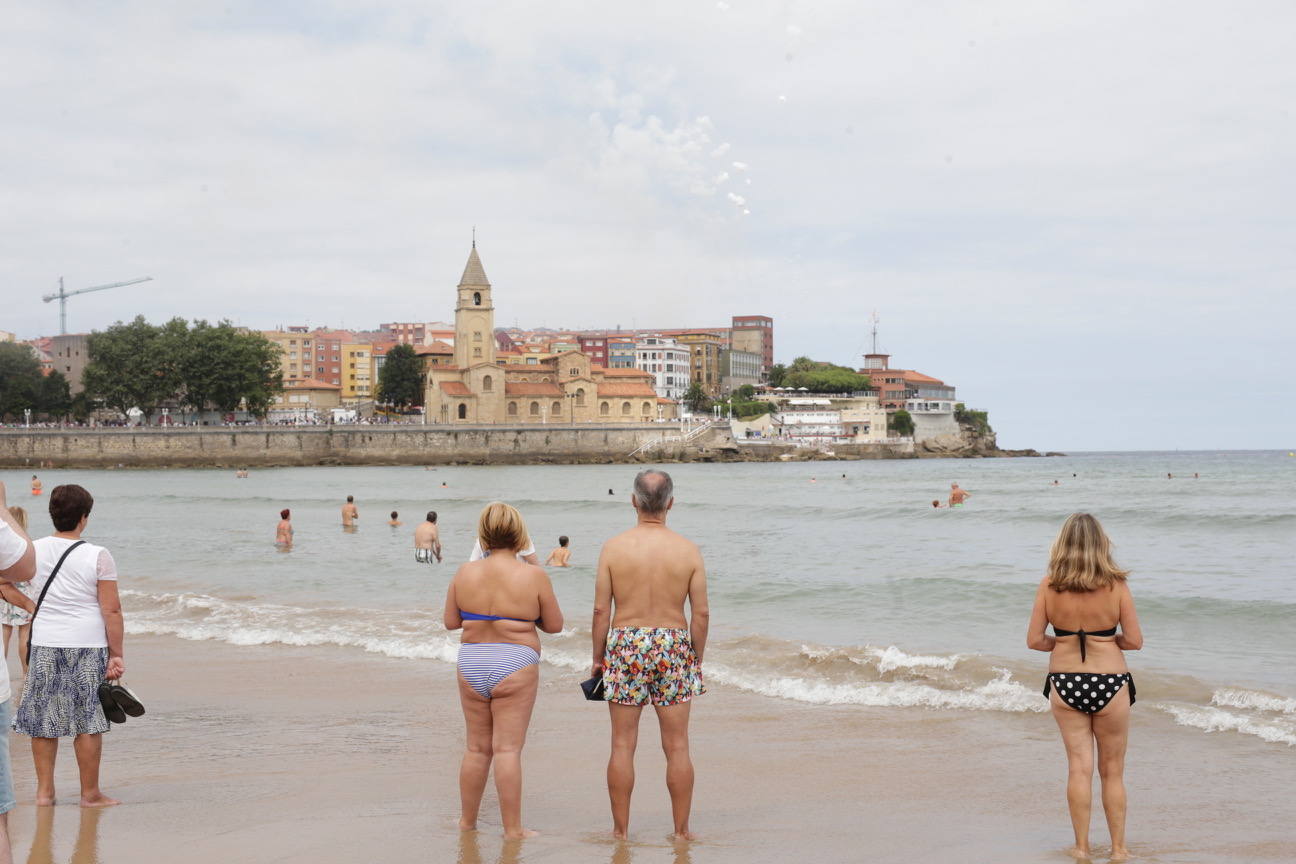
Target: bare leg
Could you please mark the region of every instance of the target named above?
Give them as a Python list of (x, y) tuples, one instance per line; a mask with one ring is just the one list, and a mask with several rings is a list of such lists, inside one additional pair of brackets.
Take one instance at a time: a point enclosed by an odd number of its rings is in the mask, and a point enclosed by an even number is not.
[(13, 864), (9, 833), (8, 832), (8, 812), (0, 814), (0, 864)]
[(1085, 858), (1089, 857), (1088, 831), (1091, 814), (1092, 784), (1094, 764), (1094, 743), (1090, 715), (1066, 706), (1054, 692), (1051, 698), (1052, 712), (1059, 727), (1067, 755), (1068, 763), (1067, 797), (1075, 839), (1075, 844), (1071, 852), (1075, 857)]
[[(18, 626), (17, 650), (18, 649), (24, 677), (28, 674), (28, 660), (26, 646), (29, 640), (31, 624), (29, 623)], [(6, 658), (8, 650), (8, 640), (6, 636)]]
[(1112, 844), (1111, 861), (1123, 861), (1130, 857), (1125, 843), (1126, 793), (1123, 778), (1124, 761), (1128, 739), (1130, 708), (1127, 684), (1107, 706), (1093, 717), (1093, 728), (1098, 750), (1098, 764), (1102, 785), (1102, 799)]
[[(11, 634), (14, 628), (12, 625), (6, 624), (2, 626), (2, 632), (3, 646), (3, 655), (6, 660), (9, 656), (9, 647)], [(19, 641), (21, 645), (21, 639)]]
[(476, 830), (480, 806), (492, 760), (492, 723), (490, 703), (470, 687), (460, 676), (458, 680), (460, 695), (466, 726), (466, 748), (460, 771), (461, 815), (459, 826), (462, 831)]
[(611, 751), (607, 772), (607, 781), (614, 825), (613, 834), (620, 839), (627, 839), (630, 805), (635, 780), (634, 761), (642, 706), (629, 706), (609, 702), (612, 734)]
[(48, 806), (55, 804), (54, 770), (60, 739), (32, 737), (31, 742), (37, 785), (35, 804), (39, 806)]
[(539, 665), (530, 665), (509, 675), (494, 690), (489, 704), (493, 723), (492, 747), (494, 754), (494, 774), (505, 837), (509, 839), (520, 839), (537, 834), (522, 827), (521, 812), (522, 780), (521, 755), (538, 689)]
[(671, 799), (675, 838), (687, 840), (696, 839), (689, 829), (689, 821), (694, 783), (694, 769), (690, 758), (688, 729), (691, 701), (676, 704), (668, 707), (656, 707), (662, 746), (667, 760), (666, 782)]
[(120, 801), (104, 795), (99, 787), (99, 774), (102, 751), (102, 733), (76, 735), (74, 742), (74, 747), (80, 775), (81, 791), (81, 807), (107, 807), (117, 805)]

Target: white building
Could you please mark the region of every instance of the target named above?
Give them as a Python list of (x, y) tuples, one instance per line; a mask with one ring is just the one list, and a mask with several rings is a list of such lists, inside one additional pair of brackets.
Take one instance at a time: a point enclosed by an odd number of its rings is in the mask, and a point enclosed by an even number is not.
[(651, 373), (654, 377), (653, 387), (659, 397), (678, 401), (683, 398), (690, 385), (690, 363), (691, 353), (688, 347), (680, 345), (675, 339), (658, 336), (641, 337), (635, 345), (636, 366), (639, 370)]
[(774, 415), (775, 434), (778, 439), (805, 446), (814, 446), (853, 443), (878, 443), (888, 440), (886, 413), (876, 396), (844, 396), (822, 395), (781, 399)]

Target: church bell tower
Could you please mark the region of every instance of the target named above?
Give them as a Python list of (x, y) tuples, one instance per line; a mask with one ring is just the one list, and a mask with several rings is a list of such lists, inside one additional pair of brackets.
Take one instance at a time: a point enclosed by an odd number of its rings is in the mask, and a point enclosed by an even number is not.
[(474, 239), (464, 272), (457, 288), (458, 297), (455, 312), (455, 336), (454, 355), (456, 365), (462, 370), (481, 363), (495, 364), (494, 311), (490, 285), (477, 252)]

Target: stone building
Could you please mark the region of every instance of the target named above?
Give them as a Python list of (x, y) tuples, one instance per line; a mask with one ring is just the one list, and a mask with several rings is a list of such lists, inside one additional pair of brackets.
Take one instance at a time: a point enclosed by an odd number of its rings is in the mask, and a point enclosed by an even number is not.
[[(678, 417), (678, 403), (659, 397), (653, 388), (651, 375), (636, 369), (607, 369), (594, 365), (588, 356), (577, 350), (567, 350), (540, 357), (500, 356), (495, 336), (493, 294), (474, 243), (457, 290), (454, 346), (437, 343), (419, 352), (424, 361), (425, 403), (429, 422), (471, 424), (596, 423), (641, 423)], [(530, 362), (506, 362), (521, 358)]]

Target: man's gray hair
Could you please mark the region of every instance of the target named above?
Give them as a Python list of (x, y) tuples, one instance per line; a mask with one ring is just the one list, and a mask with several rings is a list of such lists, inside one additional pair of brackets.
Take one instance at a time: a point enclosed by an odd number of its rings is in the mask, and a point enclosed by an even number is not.
[(645, 469), (636, 475), (634, 483), (634, 499), (640, 512), (653, 514), (665, 512), (673, 494), (673, 482), (669, 474), (659, 469)]

